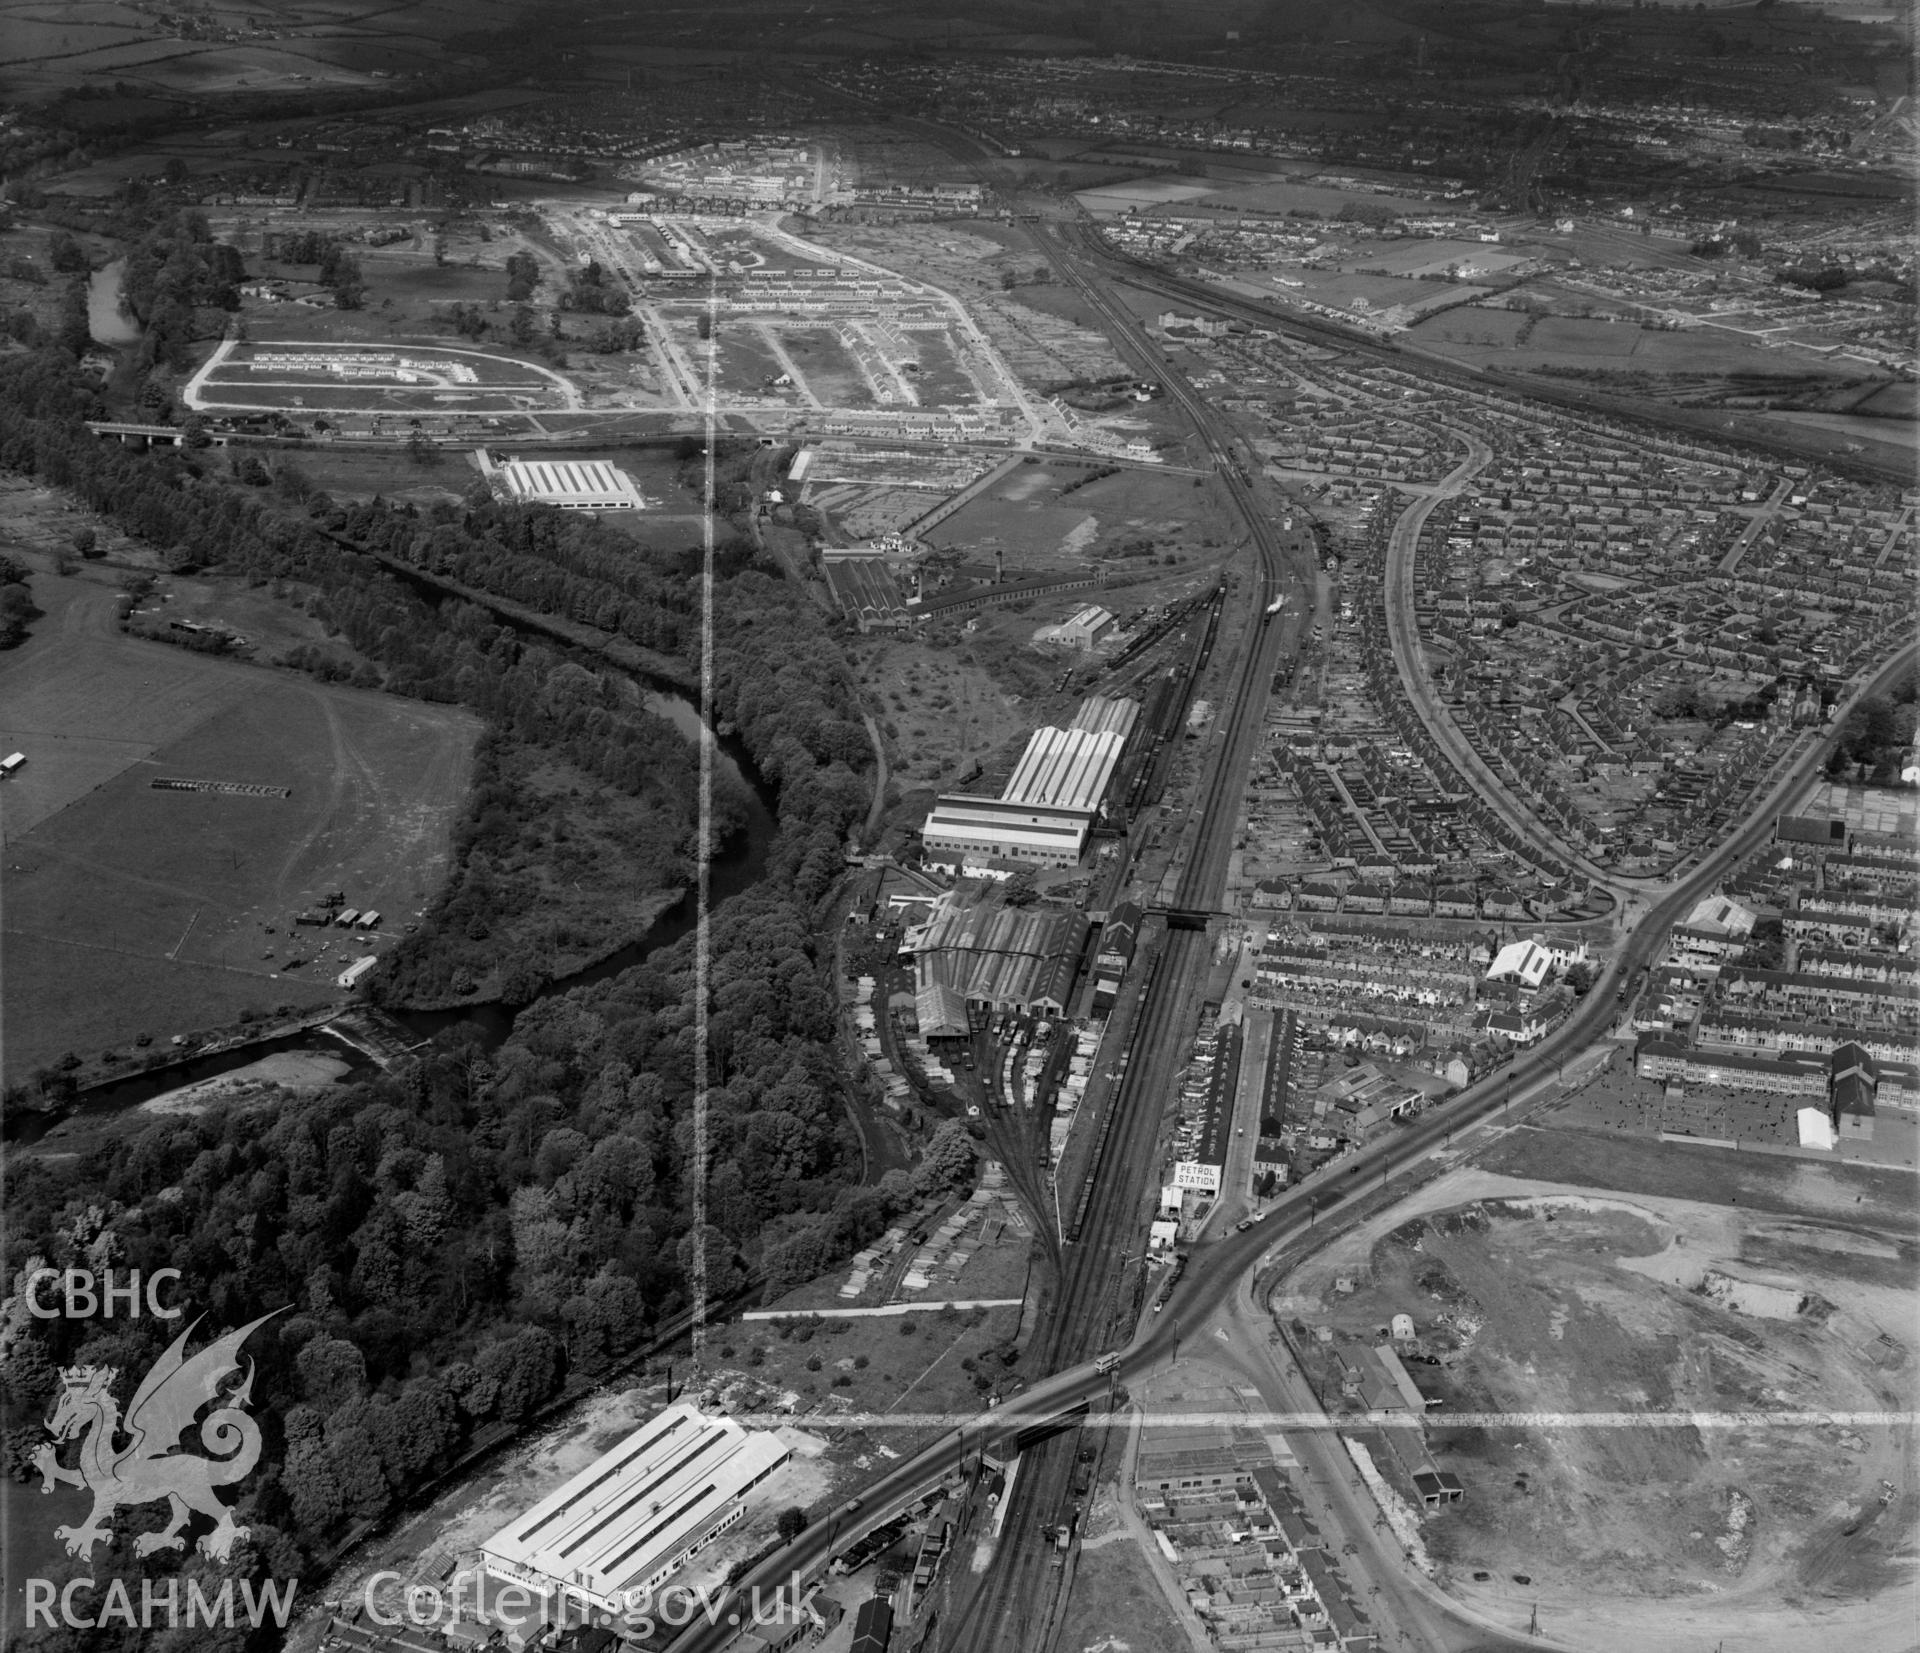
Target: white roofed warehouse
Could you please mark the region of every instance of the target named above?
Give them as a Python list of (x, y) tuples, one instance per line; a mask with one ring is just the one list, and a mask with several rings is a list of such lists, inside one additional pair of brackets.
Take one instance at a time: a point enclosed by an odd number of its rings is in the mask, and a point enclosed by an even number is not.
[(922, 829), (923, 842), (930, 853), (977, 857), (992, 861), (1020, 861), (1059, 869), (1077, 865), (1091, 824), (1091, 812), (1037, 804), (1015, 804), (998, 799), (956, 795), (939, 796)]
[(630, 477), (608, 462), (593, 460), (510, 460), (500, 465), (493, 473), (514, 500), (526, 503), (541, 503), (564, 509), (593, 510), (639, 510), (645, 503)]
[(1138, 702), (1118, 698), (1090, 697), (1070, 728), (1042, 727), (1034, 732), (999, 799), (953, 794), (939, 796), (921, 831), (928, 852), (1063, 868), (1076, 866), (1139, 712)]
[(1048, 806), (1092, 814), (1097, 808), (1125, 741), (1119, 734), (1047, 727), (1034, 732), (1002, 795), (1005, 803), (1019, 805)]
[(750, 1512), (746, 1494), (790, 1460), (790, 1450), (774, 1433), (747, 1430), (729, 1418), (710, 1418), (683, 1403), (667, 1409), (482, 1544), (483, 1565), (490, 1575), (553, 1597), (588, 1602), (610, 1613), (624, 1611), (631, 1593), (654, 1590), (699, 1551)]

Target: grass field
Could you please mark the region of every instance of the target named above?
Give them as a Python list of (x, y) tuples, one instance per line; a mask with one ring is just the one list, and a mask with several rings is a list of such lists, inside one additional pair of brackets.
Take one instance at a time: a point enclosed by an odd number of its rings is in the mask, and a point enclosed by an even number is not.
[(1708, 1147), (1684, 1148), (1607, 1133), (1557, 1129), (1524, 1129), (1510, 1133), (1479, 1159), (1484, 1168), (1507, 1176), (1540, 1178), (1608, 1190), (1739, 1204), (1745, 1208), (1781, 1213), (1845, 1214), (1906, 1235), (1920, 1237), (1920, 1215), (1913, 1207), (1913, 1175), (1903, 1171), (1750, 1154)]
[(828, 408), (864, 408), (874, 406), (873, 392), (867, 378), (830, 328), (784, 325), (779, 328), (780, 341), (815, 396)]
[(1434, 352), (1473, 365), (1520, 371), (1571, 366), (1617, 369), (1657, 378), (1673, 375), (1788, 372), (1838, 380), (1859, 377), (1861, 365), (1836, 362), (1790, 345), (1777, 350), (1722, 327), (1701, 327), (1678, 331), (1647, 329), (1625, 318), (1615, 322), (1590, 317), (1546, 316), (1535, 321), (1517, 313), (1467, 307), (1415, 324), (1404, 337)]
[(1213, 481), (1195, 489), (1192, 478), (1131, 469), (1088, 482), (1093, 467), (1049, 464), (1024, 466), (941, 522), (928, 536), (933, 544), (974, 552), (976, 561), (998, 549), (1007, 554), (1009, 577), (1057, 571), (1098, 558), (1131, 555), (1148, 543), (1151, 556), (1205, 557), (1229, 542), (1236, 530)]
[[(478, 722), (464, 712), (340, 688), (120, 636), (113, 624), (114, 593), (104, 580), (36, 578), (33, 587), (46, 614), (25, 646), (0, 660), (0, 742), (30, 759), (6, 791), (4, 894), (6, 1077), (10, 1082), (60, 1054), (229, 1021), (239, 1012), (309, 998), (367, 946), (344, 931), (290, 933), (292, 915), (330, 889), (345, 889), (350, 906), (380, 908), (391, 936), (427, 903), (443, 872), (447, 832), (462, 799)], [(289, 799), (153, 790), (158, 775), (291, 788)], [(282, 972), (293, 954), (308, 960), (297, 972)]]
[[(264, 10), (239, 0), (219, 0), (194, 8), (195, 18), (238, 33), (237, 39), (192, 39), (152, 34), (155, 13), (102, 0), (66, 7), (39, 0), (0, 6), (0, 62), (8, 67), (9, 90), (55, 90), (108, 75), (160, 96), (267, 90), (275, 86), (372, 85), (372, 72), (405, 73), (426, 70), (449, 60), (448, 37), (497, 27), (514, 13), (511, 0), (430, 0), (421, 4), (371, 8), (354, 0), (287, 0)], [(124, 110), (134, 99), (122, 98), (81, 106), (71, 123), (80, 127), (92, 113), (110, 120), (109, 105)]]
[(1070, 500), (1057, 504), (1017, 504), (986, 497), (973, 500), (928, 532), (928, 540), (938, 546), (985, 552), (1006, 551), (1009, 579), (1040, 571), (1065, 558), (1072, 560), (1069, 545), (1083, 553), (1092, 539), (1087, 525), (1097, 526), (1097, 519)]

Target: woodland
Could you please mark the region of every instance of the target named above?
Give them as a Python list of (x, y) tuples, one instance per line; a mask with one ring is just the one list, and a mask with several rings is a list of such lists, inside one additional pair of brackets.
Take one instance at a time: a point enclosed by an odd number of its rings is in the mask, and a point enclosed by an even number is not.
[[(723, 559), (716, 593), (715, 702), (774, 798), (777, 829), (763, 878), (713, 915), (705, 1231), (693, 1230), (694, 974), (690, 938), (610, 980), (537, 1000), (498, 1049), (450, 1035), (405, 1071), (248, 1112), (165, 1118), (73, 1160), (19, 1157), (5, 1186), (6, 1267), (180, 1268), (183, 1295), (212, 1328), (282, 1310), (248, 1344), (266, 1449), (235, 1510), (253, 1535), (223, 1567), (191, 1552), (135, 1560), (128, 1517), (83, 1571), (98, 1581), (178, 1570), (199, 1577), (315, 1577), (349, 1535), (384, 1517), (448, 1465), (605, 1369), (686, 1306), (696, 1245), (714, 1298), (785, 1291), (972, 1174), (972, 1141), (960, 1125), (942, 1126), (915, 1169), (864, 1187), (833, 1051), (836, 1006), (817, 915), (844, 867), (843, 845), (868, 801), (871, 757), (845, 660), (813, 610), (743, 546)], [(194, 448), (135, 455), (86, 431), (101, 395), (70, 352), (53, 344), (0, 359), (0, 466), (67, 490), (180, 565), (222, 569), (299, 593), (358, 659), (350, 673), (368, 688), (472, 707), (489, 725), (446, 893), (395, 959), (383, 993), (428, 998), (489, 957), (497, 907), (512, 901), (490, 860), (516, 822), (509, 755), (550, 752), (646, 810), (649, 877), (684, 877), (693, 855), (693, 750), (613, 671), (513, 631), (470, 602), (431, 601), (388, 565), (409, 563), (690, 660), (697, 642), (698, 554), (649, 554), (587, 520), (536, 506), (336, 506), (274, 452), (270, 487), (244, 487)], [(143, 1372), (178, 1328), (167, 1322), (56, 1319), (11, 1328), (0, 1375), (8, 1472), (25, 1474), (62, 1367), (90, 1363)], [(20, 1647), (242, 1647), (248, 1631), (139, 1631), (30, 1631)], [(341, 656), (316, 649), (312, 669), (341, 673)]]

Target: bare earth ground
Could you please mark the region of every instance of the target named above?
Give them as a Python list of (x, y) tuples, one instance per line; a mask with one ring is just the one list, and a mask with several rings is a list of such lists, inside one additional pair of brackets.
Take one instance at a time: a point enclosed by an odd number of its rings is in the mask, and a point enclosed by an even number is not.
[[(309, 932), (298, 948), (305, 974), (281, 976), (291, 915), (330, 889), (345, 889), (349, 906), (379, 908), (391, 934), (422, 909), (443, 875), (449, 826), (463, 796), (478, 722), (465, 712), (335, 687), (120, 635), (113, 624), (114, 592), (101, 578), (40, 576), (32, 584), (44, 614), (24, 645), (0, 660), (0, 743), (30, 759), (7, 788), (3, 880), (7, 1078), (13, 1079), (65, 1052), (229, 1021), (242, 1010), (311, 999), (349, 959), (370, 950), (357, 934)], [(153, 790), (158, 775), (291, 788), (290, 799)]]
[[(1735, 1156), (1664, 1146), (1673, 1184), (1703, 1198), (1621, 1189), (1635, 1166), (1617, 1164), (1613, 1191), (1467, 1168), (1449, 1175), (1302, 1266), (1274, 1306), (1286, 1318), (1333, 1327), (1350, 1360), (1362, 1355), (1395, 1311), (1412, 1314), (1423, 1350), (1448, 1363), (1424, 1369), (1447, 1397), (1427, 1433), (1437, 1464), (1462, 1476), (1467, 1498), (1423, 1529), (1449, 1589), (1470, 1605), (1506, 1616), (1536, 1600), (1545, 1633), (1578, 1644), (1708, 1653), (1722, 1637), (1743, 1649), (1888, 1653), (1914, 1646), (1916, 1483), (1911, 1418), (1915, 1248), (1907, 1221), (1879, 1222), (1901, 1177), (1790, 1162), (1723, 1164)], [(1811, 1411), (1855, 1415), (1841, 1421), (1646, 1428), (1578, 1422), (1582, 1414), (1642, 1411), (1711, 1414)], [(1438, 1419), (1462, 1411), (1507, 1414), (1498, 1425), (1448, 1430)]]
[(285, 1088), (313, 1088), (337, 1081), (351, 1070), (343, 1059), (317, 1050), (279, 1052), (218, 1077), (190, 1084), (164, 1093), (138, 1105), (138, 1111), (145, 1114), (198, 1114), (217, 1104), (236, 1101), (271, 1101)]
[(1084, 1545), (1079, 1552), (1072, 1595), (1055, 1645), (1063, 1653), (1186, 1653), (1191, 1644), (1169, 1612), (1129, 1534), (1118, 1531), (1110, 1542)]

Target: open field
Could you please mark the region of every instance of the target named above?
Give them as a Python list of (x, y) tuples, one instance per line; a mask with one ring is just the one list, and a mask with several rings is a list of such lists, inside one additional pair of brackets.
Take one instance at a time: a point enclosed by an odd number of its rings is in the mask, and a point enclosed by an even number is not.
[[(512, 0), (441, 0), (387, 7), (346, 0), (294, 0), (265, 12), (233, 0), (194, 7), (193, 18), (238, 38), (191, 38), (155, 33), (152, 11), (96, 0), (70, 8), (27, 0), (0, 7), (0, 59), (9, 92), (51, 92), (107, 75), (158, 96), (376, 84), (376, 77), (428, 70), (458, 58), (444, 43), (455, 35), (498, 27), (514, 15)], [(123, 96), (94, 106), (108, 119), (135, 100)], [(93, 110), (82, 104), (75, 125)]]
[(875, 634), (848, 642), (848, 651), (863, 686), (863, 698), (871, 705), (886, 737), (894, 775), (907, 786), (946, 786), (1025, 735), (1038, 713), (968, 651), (946, 650), (906, 639)]
[(996, 549), (1006, 552), (1008, 577), (1057, 572), (1095, 560), (1156, 561), (1171, 555), (1186, 560), (1206, 557), (1232, 542), (1237, 528), (1214, 480), (1196, 489), (1193, 478), (1126, 468), (1106, 477), (1095, 477), (1096, 465), (1052, 462), (1020, 467), (942, 522), (928, 536), (931, 543), (968, 552), (974, 561), (988, 560)]
[(1915, 1209), (1913, 1176), (1910, 1172), (1751, 1154), (1708, 1147), (1684, 1147), (1571, 1129), (1522, 1129), (1509, 1133), (1478, 1159), (1483, 1169), (1511, 1177), (1534, 1177), (1560, 1183), (1622, 1192), (1737, 1204), (1744, 1209), (1787, 1215), (1813, 1215), (1859, 1222), (1891, 1234), (1920, 1239), (1920, 1212)]
[(1403, 336), (1405, 340), (1450, 359), (1476, 366), (1522, 371), (1552, 370), (1564, 367), (1598, 367), (1647, 377), (1647, 388), (1658, 393), (1661, 378), (1686, 375), (1791, 374), (1838, 381), (1874, 376), (1865, 364), (1830, 358), (1788, 343), (1776, 348), (1725, 327), (1706, 326), (1676, 330), (1645, 328), (1622, 315), (1620, 320), (1577, 316), (1533, 316), (1492, 308), (1464, 307), (1416, 323)]
[[(928, 627), (926, 636), (874, 634), (847, 641), (848, 654), (887, 742), (893, 773), (903, 790), (950, 786), (974, 769), (1009, 770), (1027, 735), (1039, 723), (1070, 721), (1083, 693), (1059, 694), (1060, 675), (1071, 665), (1084, 678), (1093, 658), (1033, 648), (1033, 633), (1093, 601), (1110, 608), (1124, 624), (1145, 610), (1191, 597), (1214, 579), (1221, 550), (1198, 550), (1172, 568), (1145, 557), (1112, 569), (1107, 587), (1055, 593), (1020, 603), (977, 610)], [(1009, 576), (1067, 567), (1082, 559), (1062, 554), (1019, 564), (1009, 557)], [(1125, 682), (1103, 681), (1093, 685), (1099, 692), (1139, 694), (1132, 671)], [(1116, 484), (1137, 476), (1163, 485), (1175, 479), (1123, 472)], [(1023, 473), (1015, 473), (1008, 485), (1018, 486)]]
[(915, 385), (922, 404), (936, 406), (972, 406), (981, 400), (980, 390), (974, 379), (962, 366), (946, 334), (922, 333), (915, 339), (920, 352), (918, 376)]
[(1121, 1531), (1108, 1542), (1083, 1545), (1077, 1559), (1072, 1592), (1056, 1645), (1073, 1653), (1188, 1653), (1191, 1644), (1186, 1633), (1174, 1620), (1162, 1594), (1150, 1578), (1146, 1561), (1139, 1553), (1131, 1536)]
[[(1464, 1502), (1426, 1520), (1422, 1534), (1447, 1589), (1506, 1620), (1536, 1600), (1545, 1633), (1648, 1649), (1710, 1649), (1720, 1635), (1751, 1649), (1848, 1648), (1883, 1653), (1910, 1647), (1915, 1576), (1910, 1536), (1920, 1505), (1908, 1410), (1916, 1342), (1910, 1306), (1920, 1249), (1913, 1236), (1910, 1177), (1786, 1162), (1725, 1154), (1619, 1141), (1604, 1148), (1604, 1194), (1564, 1168), (1586, 1157), (1571, 1132), (1511, 1133), (1486, 1159), (1559, 1161), (1556, 1178), (1462, 1169), (1338, 1242), (1289, 1278), (1275, 1311), (1298, 1326), (1330, 1328), (1334, 1343), (1304, 1340), (1319, 1381), (1339, 1401), (1332, 1352), (1358, 1363), (1395, 1312), (1414, 1319), (1417, 1381), (1442, 1398), (1425, 1431), (1433, 1463), (1462, 1477)], [(1643, 1411), (1700, 1420), (1662, 1428), (1585, 1417)], [(1500, 1422), (1447, 1426), (1449, 1414), (1500, 1414)], [(1841, 1416), (1767, 1422), (1766, 1412)]]
[(785, 326), (777, 330), (784, 350), (798, 368), (808, 388), (823, 405), (834, 408), (863, 408), (875, 405), (871, 384), (830, 327)]
[[(4, 881), (6, 1077), (12, 1080), (64, 1052), (207, 1025), (331, 990), (331, 976), (366, 949), (366, 937), (328, 930), (288, 933), (291, 915), (331, 889), (346, 889), (349, 905), (381, 909), (391, 934), (421, 908), (438, 884), (479, 724), (466, 713), (307, 681), (118, 635), (113, 622), (114, 593), (101, 582), (40, 576), (33, 584), (46, 615), (26, 644), (0, 661), (0, 742), (29, 755), (28, 767), (8, 783)], [(155, 776), (291, 788), (290, 798), (155, 790)], [(299, 974), (279, 974), (294, 954), (309, 960)]]
[(1098, 529), (1097, 518), (1071, 504), (1014, 504), (990, 497), (976, 498), (927, 533), (928, 541), (936, 546), (961, 548), (981, 554), (1003, 549), (1008, 555), (1010, 578), (1015, 569), (1023, 573), (1070, 561), (1083, 560)]

